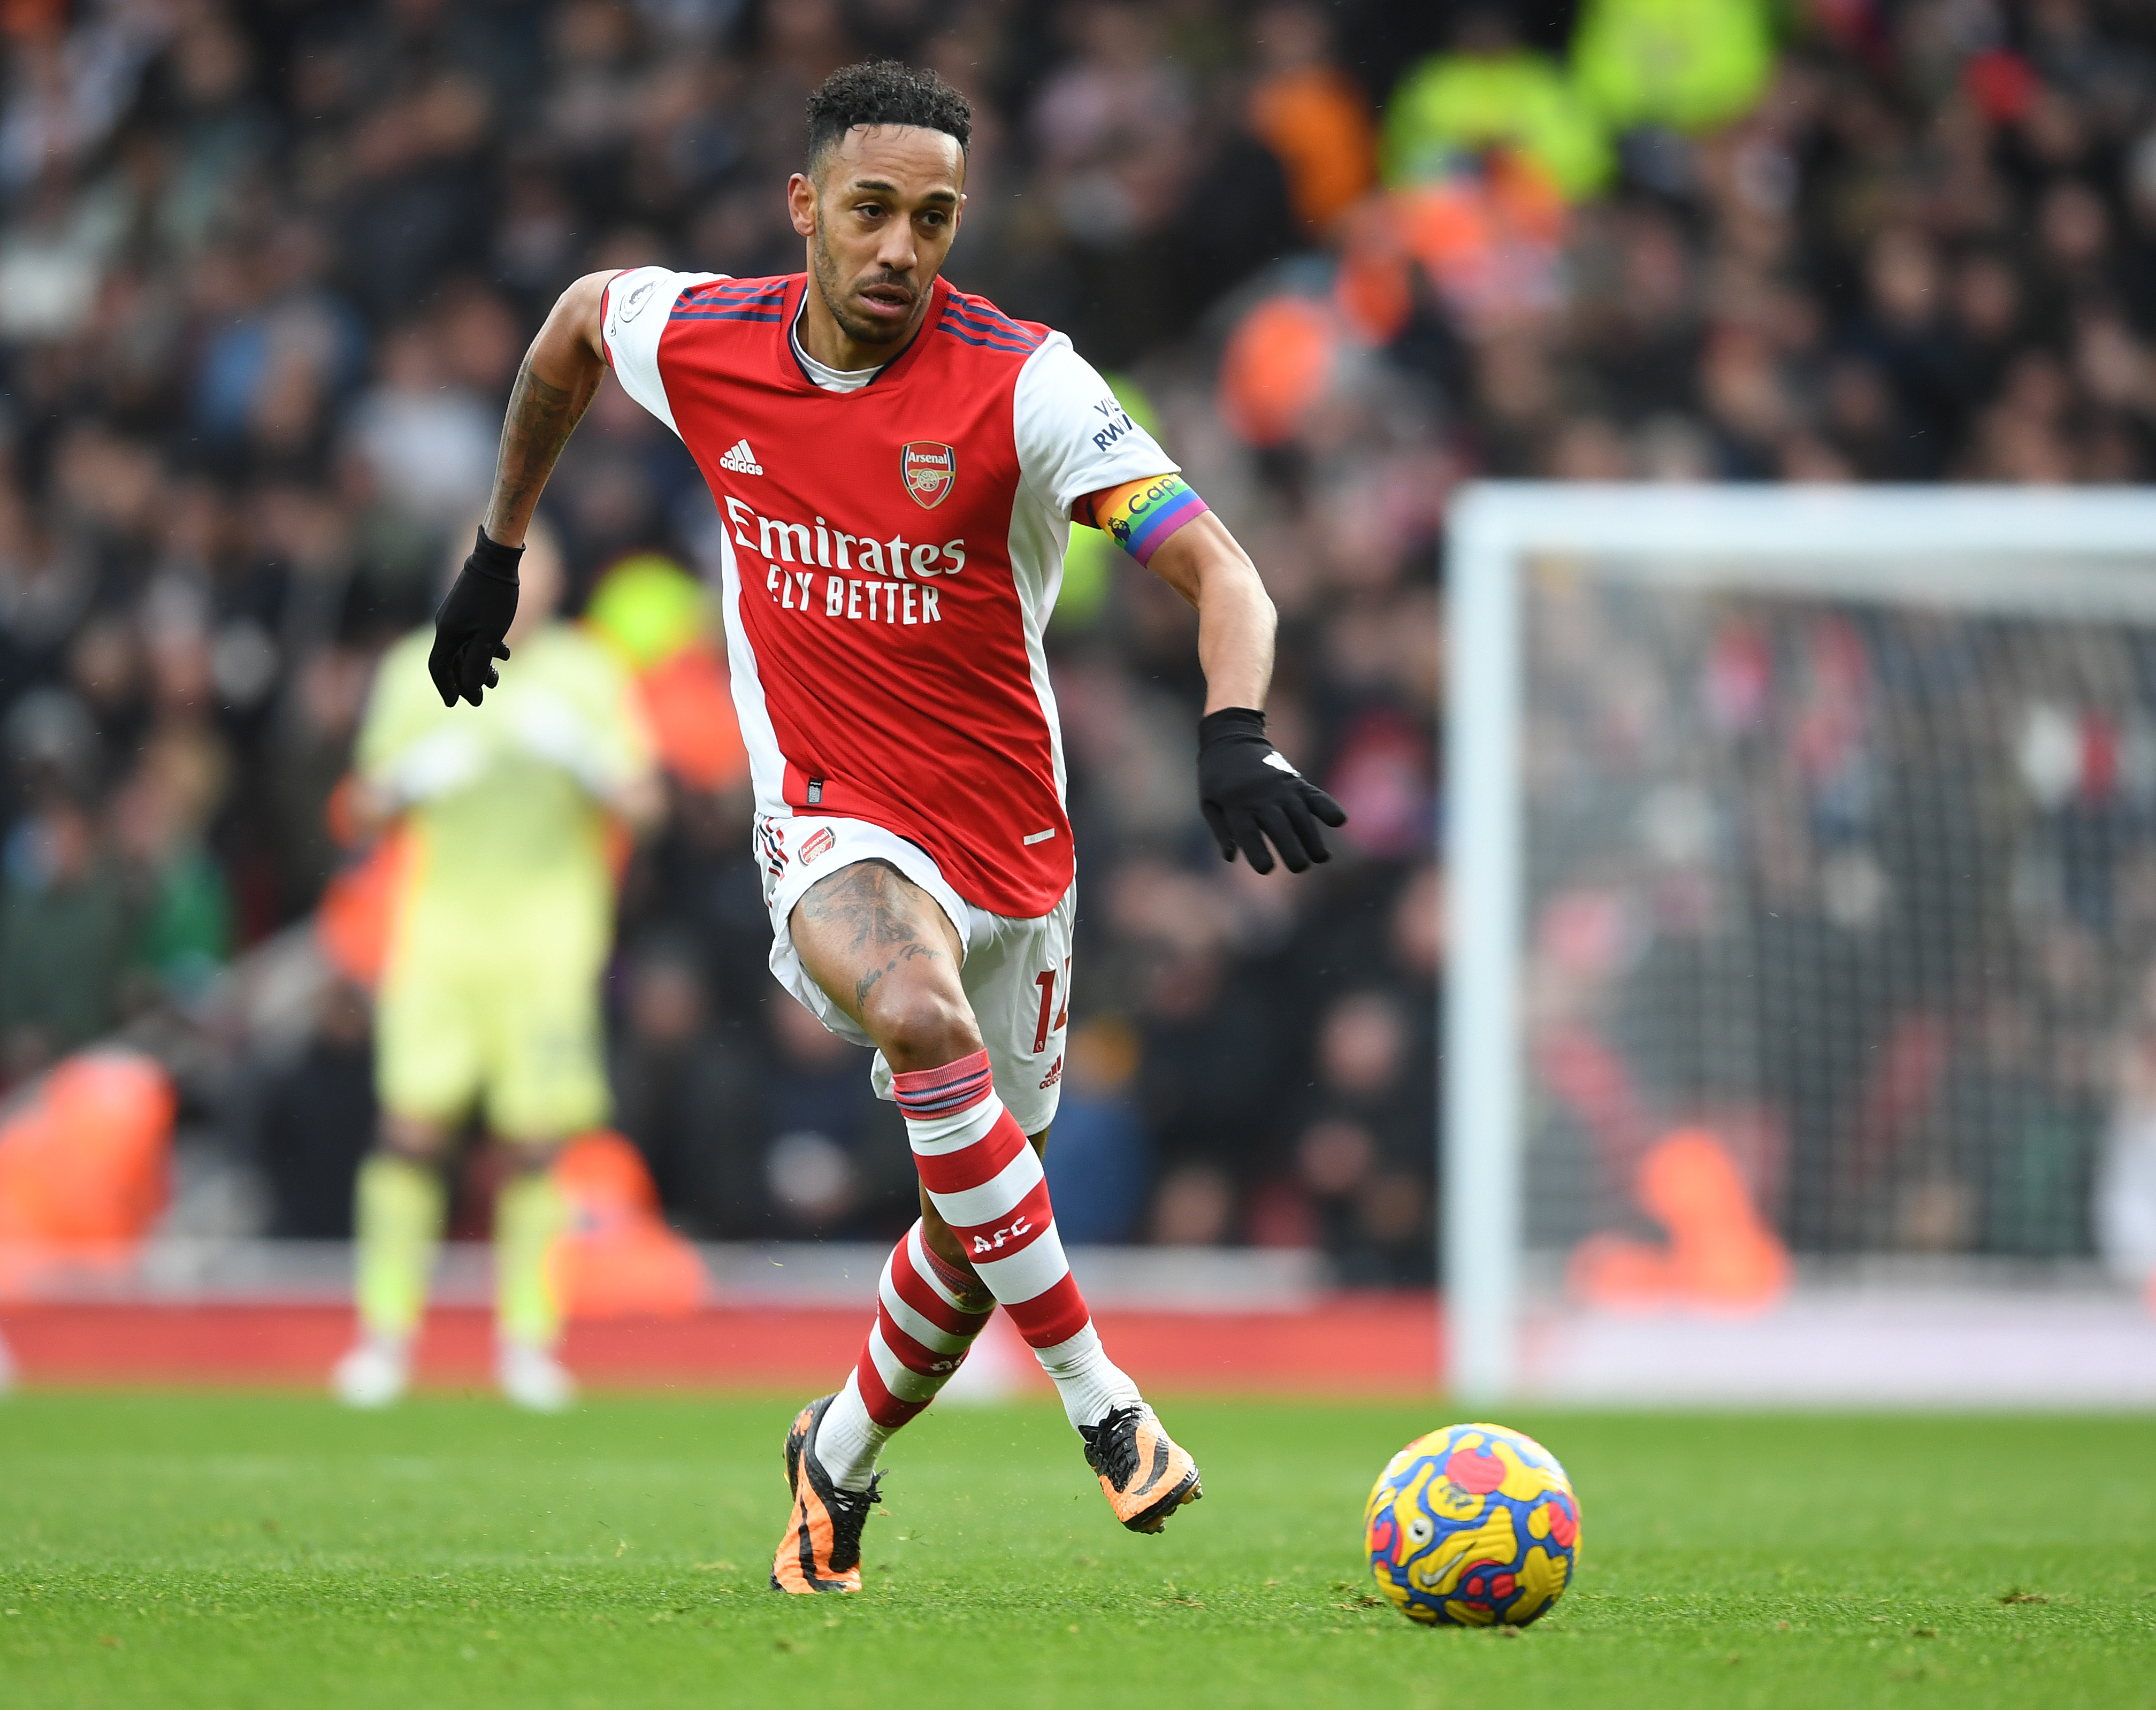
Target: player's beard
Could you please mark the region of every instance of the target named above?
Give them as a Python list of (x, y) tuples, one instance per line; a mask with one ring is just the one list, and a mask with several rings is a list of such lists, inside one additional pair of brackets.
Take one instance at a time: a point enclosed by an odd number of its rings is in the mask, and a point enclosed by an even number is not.
[[(899, 342), (914, 331), (918, 315), (911, 314), (895, 326), (865, 320), (849, 314), (844, 305), (849, 300), (837, 264), (828, 247), (820, 226), (813, 237), (811, 250), (814, 282), (829, 312), (847, 337), (858, 344), (873, 345)], [(921, 295), (909, 282), (886, 276), (872, 282), (892, 285), (906, 291), (917, 311)]]

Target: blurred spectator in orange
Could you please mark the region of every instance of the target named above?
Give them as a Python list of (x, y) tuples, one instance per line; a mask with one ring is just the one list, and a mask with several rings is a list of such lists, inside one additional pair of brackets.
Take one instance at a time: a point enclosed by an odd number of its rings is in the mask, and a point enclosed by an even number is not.
[(1332, 59), (1326, 14), (1312, 4), (1284, 4), (1264, 8), (1250, 26), (1260, 69), (1249, 100), (1250, 128), (1283, 163), (1295, 212), (1308, 232), (1321, 238), (1375, 182), (1377, 139), (1367, 97)]

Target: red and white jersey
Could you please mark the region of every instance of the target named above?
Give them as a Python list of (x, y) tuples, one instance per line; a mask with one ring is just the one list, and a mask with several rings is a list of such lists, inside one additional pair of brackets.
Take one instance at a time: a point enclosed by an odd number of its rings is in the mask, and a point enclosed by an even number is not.
[(1002, 916), (1039, 917), (1054, 909), (1075, 873), (1060, 735), (1041, 640), (1058, 594), (1072, 504), (1085, 494), (1177, 468), (1062, 335), (1010, 317), (938, 279), (921, 330), (905, 351), (856, 391), (825, 391), (806, 373), (791, 341), (806, 275), (744, 280), (653, 269), (619, 274), (608, 286), (602, 319), (607, 358), (626, 391), (680, 436), (707, 481), (723, 521), (723, 596), (733, 688), (761, 813), (783, 820), (798, 812), (861, 818), (926, 849), (965, 901)]

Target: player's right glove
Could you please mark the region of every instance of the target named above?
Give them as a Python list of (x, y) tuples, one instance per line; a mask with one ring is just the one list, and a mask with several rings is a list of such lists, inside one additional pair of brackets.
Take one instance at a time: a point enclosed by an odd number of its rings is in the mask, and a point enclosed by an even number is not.
[(499, 684), (494, 662), (511, 657), (503, 639), (515, 616), (518, 600), (518, 567), (524, 548), (505, 546), (489, 539), (482, 527), (478, 530), (475, 549), (435, 613), (436, 635), (428, 658), (429, 673), (446, 707), (454, 705), (460, 696), (475, 707), (482, 704), (484, 690)]
[(1232, 861), (1239, 847), (1255, 872), (1268, 873), (1275, 864), (1267, 838), (1291, 873), (1302, 873), (1314, 863), (1326, 863), (1331, 855), (1317, 822), (1337, 827), (1347, 822), (1345, 812), (1333, 798), (1306, 779), (1266, 739), (1262, 711), (1232, 707), (1212, 713), (1201, 719), (1199, 767), (1201, 808), (1226, 860)]

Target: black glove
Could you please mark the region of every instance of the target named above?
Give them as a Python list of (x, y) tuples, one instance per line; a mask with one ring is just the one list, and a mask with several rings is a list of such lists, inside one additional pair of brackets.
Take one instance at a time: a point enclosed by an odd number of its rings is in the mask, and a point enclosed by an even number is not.
[(1335, 800), (1304, 778), (1266, 740), (1263, 712), (1232, 707), (1210, 714), (1200, 720), (1199, 765), (1201, 808), (1226, 860), (1232, 861), (1239, 847), (1255, 872), (1270, 873), (1274, 863), (1267, 837), (1291, 872), (1300, 873), (1331, 855), (1316, 822), (1337, 827), (1346, 822), (1346, 814)]
[(435, 614), (436, 636), (427, 661), (429, 674), (446, 707), (454, 705), (460, 695), (475, 707), (482, 703), (484, 689), (498, 685), (498, 674), (492, 662), (511, 657), (503, 638), (515, 616), (518, 597), (518, 566), (524, 548), (505, 546), (490, 540), (481, 527), (474, 550)]

